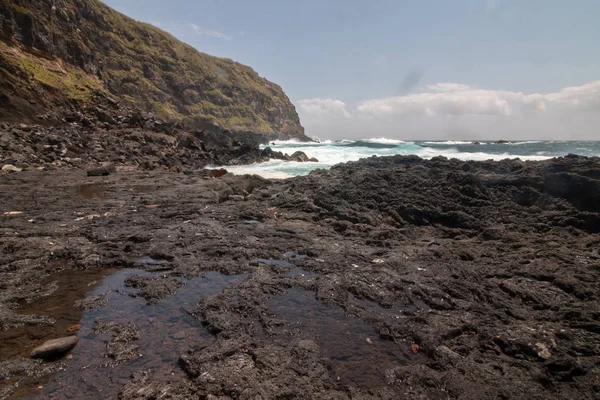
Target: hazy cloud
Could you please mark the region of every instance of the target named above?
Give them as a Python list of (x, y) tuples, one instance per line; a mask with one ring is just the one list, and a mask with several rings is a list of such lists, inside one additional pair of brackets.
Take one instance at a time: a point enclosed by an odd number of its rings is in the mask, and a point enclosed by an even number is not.
[(464, 84), (448, 82), (427, 85), (421, 93), (366, 100), (358, 103), (352, 110), (342, 100), (328, 99), (318, 99), (301, 100), (297, 103), (299, 113), (308, 133), (324, 138), (344, 138), (378, 136), (385, 135), (392, 138), (413, 138), (417, 135), (429, 138), (445, 138), (463, 132), (462, 139), (509, 138), (535, 138), (570, 139), (581, 138), (598, 139), (596, 128), (600, 122), (600, 80), (578, 86), (568, 87), (553, 93), (528, 93), (502, 90), (479, 89)]
[(427, 86), (427, 89), (437, 92), (444, 92), (461, 91), (468, 90), (471, 88), (467, 85), (455, 83), (454, 83), (444, 82), (446, 83), (441, 83), (431, 84)]
[(396, 115), (423, 115), (427, 116), (442, 115), (456, 115), (471, 114), (511, 116), (512, 111), (511, 107), (506, 99), (495, 91), (475, 90), (455, 90), (457, 91), (433, 92), (427, 92), (418, 94), (370, 100), (361, 103), (357, 108), (357, 112), (374, 117)]
[(219, 39), (230, 40), (232, 39), (232, 37), (226, 34), (216, 31), (204, 28), (190, 22), (189, 26), (195, 34), (203, 36), (206, 36)]
[(359, 104), (356, 111), (372, 116), (405, 115), (424, 115), (428, 116), (441, 115), (489, 115), (510, 116), (530, 111), (543, 112), (547, 111), (549, 106), (554, 107), (566, 107), (582, 111), (600, 109), (600, 81), (596, 81), (581, 86), (564, 88), (561, 92), (545, 94), (525, 94), (521, 92), (517, 92), (498, 90), (488, 90), (473, 88), (467, 85), (455, 83), (439, 83), (426, 86), (429, 91), (417, 94), (369, 100), (363, 102)]
[(351, 114), (346, 109), (346, 104), (339, 100), (315, 98), (311, 99), (299, 100), (298, 105), (299, 111), (308, 118), (312, 119), (316, 119), (337, 117), (352, 118)]

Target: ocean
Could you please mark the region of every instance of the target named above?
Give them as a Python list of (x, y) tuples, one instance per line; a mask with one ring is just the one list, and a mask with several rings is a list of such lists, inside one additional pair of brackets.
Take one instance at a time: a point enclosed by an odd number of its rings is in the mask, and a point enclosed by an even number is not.
[(406, 141), (381, 138), (376, 139), (354, 140), (326, 141), (319, 143), (302, 143), (290, 141), (277, 141), (267, 146), (274, 150), (289, 154), (299, 151), (305, 152), (308, 156), (317, 158), (320, 162), (308, 162), (304, 163), (273, 160), (263, 163), (239, 166), (229, 166), (225, 168), (230, 172), (237, 175), (242, 174), (255, 174), (268, 178), (285, 178), (304, 175), (317, 168), (329, 168), (336, 164), (373, 156), (414, 155), (427, 159), (437, 156), (442, 156), (464, 160), (499, 160), (509, 158), (518, 158), (524, 160), (542, 160), (565, 155), (570, 153), (586, 156), (600, 156), (600, 141), (522, 141), (505, 143), (489, 142), (484, 141), (474, 144), (470, 141)]

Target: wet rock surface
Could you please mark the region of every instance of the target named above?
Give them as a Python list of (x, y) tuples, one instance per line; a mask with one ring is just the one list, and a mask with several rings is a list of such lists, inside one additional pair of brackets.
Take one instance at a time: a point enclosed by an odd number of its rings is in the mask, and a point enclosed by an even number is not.
[[(2, 175), (0, 258), (0, 325), (5, 333), (15, 336), (24, 328), (42, 331), (71, 326), (60, 313), (27, 306), (59, 292), (68, 282), (51, 278), (62, 271), (72, 278), (93, 271), (118, 271), (94, 283), (88, 279), (68, 306), (80, 313), (79, 343), (61, 373), (33, 379), (51, 364), (38, 362), (11, 369), (1, 387), (8, 391), (19, 379), (52, 398), (152, 398), (164, 393), (172, 398), (453, 398), (464, 399), (489, 398), (555, 399), (594, 398), (600, 392), (600, 282), (600, 175), (599, 159), (572, 156), (543, 162), (466, 162), (436, 158), (397, 157), (367, 159), (282, 182), (247, 176), (210, 177), (201, 172), (186, 174), (161, 171), (118, 171), (106, 176), (88, 177), (84, 170), (64, 170), (59, 174), (33, 170)], [(40, 343), (22, 336), (17, 353), (2, 346), (2, 359), (15, 363)], [(80, 185), (102, 184), (96, 195), (81, 195)], [(144, 298), (129, 296), (156, 285)]]
[(154, 304), (166, 297), (175, 293), (184, 283), (176, 279), (164, 276), (162, 277), (151, 277), (134, 275), (125, 280), (125, 286), (139, 289), (139, 295), (147, 300), (149, 304)]

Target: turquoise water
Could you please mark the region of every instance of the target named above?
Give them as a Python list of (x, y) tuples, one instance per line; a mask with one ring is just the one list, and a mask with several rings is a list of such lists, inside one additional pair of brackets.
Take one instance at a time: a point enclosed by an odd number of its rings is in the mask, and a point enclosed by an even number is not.
[(572, 153), (587, 156), (600, 156), (600, 141), (525, 141), (500, 144), (493, 142), (482, 142), (475, 144), (469, 141), (405, 141), (381, 138), (377, 139), (329, 141), (319, 143), (302, 143), (287, 141), (275, 142), (268, 146), (277, 151), (290, 154), (296, 151), (303, 151), (310, 157), (316, 157), (320, 162), (312, 162), (302, 163), (277, 160), (251, 165), (226, 167), (228, 171), (235, 174), (257, 174), (267, 178), (285, 178), (307, 174), (311, 171), (318, 168), (329, 168), (336, 164), (373, 156), (408, 155), (415, 155), (427, 159), (437, 156), (442, 156), (464, 160), (499, 160), (509, 158), (519, 158), (523, 160), (543, 160)]

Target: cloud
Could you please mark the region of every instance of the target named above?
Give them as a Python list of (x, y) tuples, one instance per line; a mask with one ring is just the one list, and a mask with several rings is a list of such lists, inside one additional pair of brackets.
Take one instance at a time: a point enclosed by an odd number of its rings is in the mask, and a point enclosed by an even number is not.
[(429, 91), (422, 93), (362, 101), (357, 108), (356, 112), (374, 117), (412, 115), (439, 116), (479, 115), (502, 116), (508, 117), (529, 112), (547, 112), (549, 107), (556, 109), (561, 108), (568, 108), (583, 111), (591, 111), (600, 110), (600, 81), (596, 81), (584, 85), (564, 88), (560, 92), (545, 94), (525, 94), (521, 92), (498, 90), (489, 90), (473, 88), (467, 85), (456, 83), (439, 83), (426, 86)]
[(216, 31), (204, 28), (190, 22), (189, 26), (191, 29), (193, 33), (198, 34), (196, 35), (206, 36), (219, 39), (229, 40), (233, 39), (233, 37), (223, 33)]
[(471, 114), (476, 115), (497, 115), (510, 116), (513, 111), (507, 99), (498, 92), (482, 90), (460, 88), (459, 90), (449, 90), (441, 92), (430, 92), (379, 99), (369, 100), (361, 103), (357, 108), (357, 112), (373, 117), (411, 115), (422, 115), (429, 116), (440, 115), (444, 116)]
[(370, 134), (402, 139), (412, 139), (419, 137), (447, 139), (481, 139), (492, 138), (515, 139), (597, 139), (596, 126), (600, 125), (600, 80), (547, 93), (527, 93), (514, 91), (482, 89), (460, 83), (446, 82), (427, 85), (422, 92), (390, 97), (372, 99), (359, 102), (356, 107), (350, 108), (341, 100), (320, 98), (301, 100), (297, 102), (299, 113), (309, 135), (316, 135), (322, 138), (353, 138), (366, 137)]
[(347, 118), (352, 118), (351, 114), (346, 109), (346, 104), (339, 100), (314, 98), (312, 99), (305, 99), (298, 102), (299, 111), (308, 118), (315, 119), (340, 117)]
[(595, 81), (579, 86), (563, 88), (559, 93), (552, 93), (545, 96), (541, 100), (549, 103), (553, 103), (576, 109), (588, 111), (600, 111), (600, 81)]
[(470, 86), (462, 84), (446, 82), (445, 83), (441, 83), (431, 84), (427, 86), (428, 89), (435, 92), (445, 92), (460, 91), (469, 90)]

